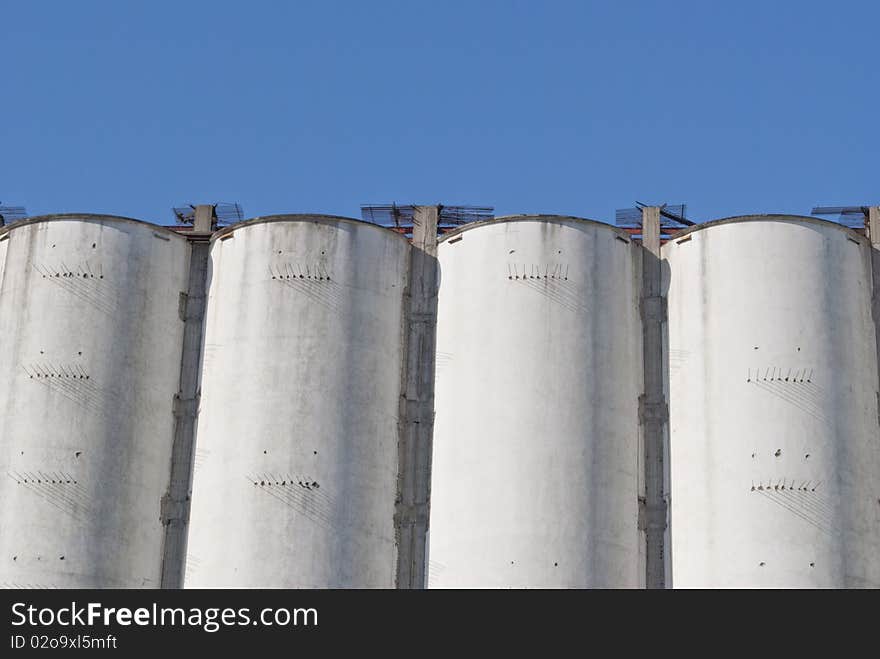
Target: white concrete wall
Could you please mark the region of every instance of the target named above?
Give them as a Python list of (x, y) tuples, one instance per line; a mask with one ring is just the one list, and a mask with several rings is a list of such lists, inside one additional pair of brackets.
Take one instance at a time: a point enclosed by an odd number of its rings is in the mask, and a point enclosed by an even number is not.
[(880, 587), (880, 429), (878, 425), (877, 364), (870, 307), (871, 286), (867, 240), (837, 225), (810, 219), (779, 216), (740, 219), (706, 226), (664, 245), (668, 301), (668, 334), (671, 468), (671, 585), (681, 587)]
[(410, 247), (403, 237), (373, 225), (343, 219), (299, 216), (286, 221), (260, 221), (242, 224), (213, 240), (201, 396), (185, 584), (189, 587), (393, 587), (397, 555), (393, 518), (397, 484), (398, 409), (401, 379), (402, 306)]
[(55, 216), (13, 226), (0, 235), (0, 283), (0, 585), (7, 587), (158, 587), (164, 537), (159, 505), (168, 485), (173, 434), (172, 399), (178, 388), (183, 323), (179, 315), (180, 292), (186, 291), (189, 247), (184, 238), (144, 223), (103, 216)]
[(521, 218), (472, 226), (443, 240), (439, 248), (440, 276), (433, 468), (428, 570), (429, 587), (636, 587), (641, 583), (638, 527), (638, 400), (642, 386), (638, 248), (611, 226), (569, 218)]

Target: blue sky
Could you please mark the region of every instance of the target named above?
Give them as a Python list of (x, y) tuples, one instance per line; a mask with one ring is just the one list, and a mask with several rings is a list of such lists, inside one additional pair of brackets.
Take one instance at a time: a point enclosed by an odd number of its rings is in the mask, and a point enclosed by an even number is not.
[(5, 99), (0, 108), (0, 200), (26, 205), (31, 214), (101, 211), (171, 224), (170, 206), (188, 202), (239, 201), (248, 217), (281, 212), (320, 212), (358, 217), (361, 202), (494, 204), (497, 214), (547, 212), (613, 220), (614, 209), (640, 202), (687, 202), (692, 218), (708, 219), (752, 212), (808, 213), (813, 204), (880, 203), (880, 35), (880, 2), (753, 2), (587, 2), (491, 0), (412, 2), (188, 2), (0, 1), (0, 69)]

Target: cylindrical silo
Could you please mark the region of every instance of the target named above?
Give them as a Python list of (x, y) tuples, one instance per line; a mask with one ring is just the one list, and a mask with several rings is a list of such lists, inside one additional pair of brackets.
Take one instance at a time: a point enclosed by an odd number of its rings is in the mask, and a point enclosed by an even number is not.
[(640, 572), (638, 399), (642, 389), (639, 249), (624, 232), (605, 224), (568, 217), (520, 216), (469, 225), (444, 237), (438, 248), (440, 272), (431, 507), (428, 567), (429, 587), (638, 587), (643, 580)]
[(673, 587), (880, 587), (880, 429), (878, 425), (877, 359), (871, 315), (871, 278), (869, 245), (863, 237), (840, 225), (809, 218), (785, 216), (750, 216), (711, 222), (679, 234), (663, 247), (668, 303), (668, 358), (670, 418), (671, 576)]
[(164, 533), (160, 501), (168, 488), (174, 427), (173, 400), (179, 383), (182, 342), (181, 294), (187, 291), (190, 248), (186, 239), (160, 227), (129, 219), (96, 215), (58, 215), (30, 219), (0, 229), (0, 585), (8, 587), (159, 587)]
[(191, 587), (394, 587), (397, 554), (394, 521), (398, 466), (398, 410), (400, 405), (402, 316), (410, 247), (404, 236), (378, 226), (344, 218), (293, 215), (260, 218), (234, 225), (216, 234), (212, 243), (202, 379), (185, 584)]

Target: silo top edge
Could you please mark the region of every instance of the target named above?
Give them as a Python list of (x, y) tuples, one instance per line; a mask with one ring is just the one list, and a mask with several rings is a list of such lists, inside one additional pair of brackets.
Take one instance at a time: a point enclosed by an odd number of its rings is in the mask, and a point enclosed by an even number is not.
[(348, 223), (362, 226), (366, 226), (389, 233), (408, 243), (408, 239), (404, 236), (389, 228), (358, 219), (335, 215), (303, 213), (304, 214), (277, 214), (253, 218), (232, 224), (217, 231), (211, 236), (211, 241), (224, 237), (241, 228), (261, 224), (270, 223), (293, 222), (340, 223)]
[(133, 223), (150, 229), (186, 241), (185, 237), (180, 234), (165, 227), (142, 220), (121, 216), (86, 213), (59, 213), (31, 217), (0, 227), (0, 236), (12, 230), (33, 224), (56, 221), (73, 220), (108, 222)]
[(867, 238), (850, 228), (835, 222), (811, 216), (805, 216), (785, 214), (756, 214), (752, 215), (734, 216), (718, 219), (688, 227), (671, 234), (671, 241), (695, 232), (721, 225), (754, 222), (781, 222), (810, 224), (839, 229), (860, 242), (866, 242)]
[(575, 222), (607, 229), (625, 238), (629, 241), (633, 238), (628, 232), (611, 224), (591, 219), (572, 216), (545, 214), (521, 214), (496, 217), (490, 220), (479, 221), (466, 224), (444, 234), (440, 238), (438, 242), (442, 242), (457, 235), (473, 229), (496, 224), (524, 221), (556, 223), (564, 223)]

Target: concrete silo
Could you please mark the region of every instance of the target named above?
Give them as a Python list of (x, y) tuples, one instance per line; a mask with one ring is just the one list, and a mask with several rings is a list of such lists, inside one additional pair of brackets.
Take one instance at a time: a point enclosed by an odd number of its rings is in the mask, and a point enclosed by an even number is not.
[(291, 215), (253, 219), (222, 230), (213, 237), (209, 270), (209, 291), (185, 585), (189, 587), (394, 587), (397, 552), (394, 523), (398, 470), (398, 409), (400, 405), (402, 318), (410, 246), (403, 236), (373, 224), (330, 216)]
[(180, 303), (187, 289), (189, 246), (184, 238), (159, 227), (129, 219), (96, 215), (57, 215), (30, 219), (0, 229), (0, 527), (0, 584), (9, 587), (159, 587), (164, 535), (160, 505), (168, 487), (174, 426), (173, 397), (178, 388), (183, 326)]
[(750, 216), (712, 222), (676, 235), (663, 249), (668, 301), (668, 392), (670, 409), (671, 581), (676, 587), (880, 587), (880, 429), (878, 425), (877, 358), (871, 312), (871, 273), (869, 244), (865, 238), (839, 225), (810, 218), (783, 216)]
[(640, 251), (627, 234), (609, 225), (574, 218), (551, 216), (519, 216), (472, 224), (443, 237), (438, 252), (440, 270), (435, 401), (435, 423), (428, 563), (429, 587), (637, 587), (644, 582), (637, 502), (641, 493), (638, 402), (642, 390), (641, 327), (639, 307)]

